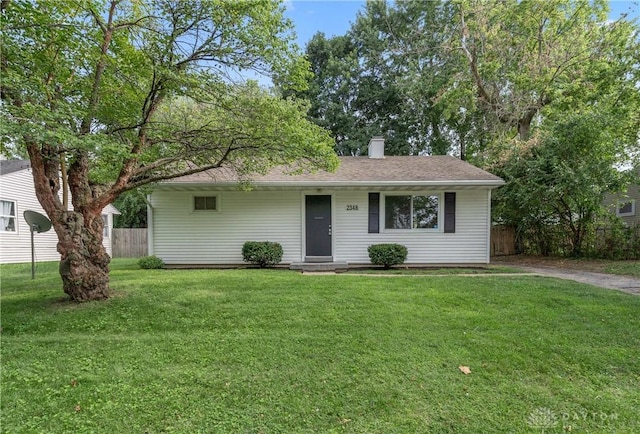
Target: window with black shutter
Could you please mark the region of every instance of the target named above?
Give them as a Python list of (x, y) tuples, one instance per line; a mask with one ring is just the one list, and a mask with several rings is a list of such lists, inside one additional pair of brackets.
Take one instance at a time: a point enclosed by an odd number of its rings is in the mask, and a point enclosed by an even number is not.
[(444, 197), (444, 233), (455, 233), (456, 227), (456, 192), (445, 192)]
[(369, 193), (369, 210), (368, 233), (379, 233), (380, 211), (380, 193)]

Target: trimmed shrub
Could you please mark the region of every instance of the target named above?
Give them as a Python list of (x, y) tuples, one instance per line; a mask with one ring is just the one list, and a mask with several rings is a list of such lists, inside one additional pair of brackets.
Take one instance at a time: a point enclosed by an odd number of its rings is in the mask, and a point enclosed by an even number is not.
[(406, 260), (408, 252), (406, 247), (404, 245), (396, 244), (375, 244), (368, 247), (369, 258), (372, 264), (377, 265), (382, 265), (386, 270), (393, 266), (402, 264)]
[(243, 244), (242, 252), (243, 260), (263, 268), (277, 264), (281, 261), (283, 254), (282, 246), (278, 242), (262, 241), (248, 241)]
[(164, 263), (163, 260), (154, 255), (152, 256), (147, 256), (140, 258), (137, 262), (140, 267), (144, 269), (160, 269), (164, 267)]

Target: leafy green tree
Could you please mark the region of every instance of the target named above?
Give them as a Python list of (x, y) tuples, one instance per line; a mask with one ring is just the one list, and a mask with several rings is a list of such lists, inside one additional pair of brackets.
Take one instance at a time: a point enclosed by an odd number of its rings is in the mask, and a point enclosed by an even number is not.
[(147, 204), (144, 192), (140, 189), (135, 189), (123, 193), (114, 201), (113, 205), (117, 208), (121, 215), (114, 215), (114, 227), (119, 228), (147, 228)]
[(585, 113), (567, 113), (562, 119), (555, 122), (550, 130), (541, 132), (537, 145), (511, 154), (508, 160), (504, 162), (500, 173), (508, 183), (497, 191), (495, 215), (499, 221), (515, 227), (521, 238), (529, 240), (534, 252), (545, 255), (558, 254), (581, 256), (589, 252), (589, 238), (607, 214), (602, 201), (604, 193), (621, 191), (633, 179), (634, 171), (617, 169), (621, 155), (627, 152), (624, 142), (619, 139), (622, 134), (617, 129), (626, 129), (625, 120), (618, 118), (615, 107), (608, 107), (610, 111), (593, 111)]
[(608, 4), (604, 1), (509, 1), (494, 3), (470, 0), (449, 3), (405, 1), (385, 8), (383, 3), (368, 4), (365, 15), (377, 17), (385, 26), (368, 25), (374, 31), (371, 40), (383, 39), (386, 47), (380, 57), (392, 67), (399, 92), (406, 106), (407, 119), (417, 114), (410, 122), (421, 130), (408, 135), (416, 144), (422, 136), (431, 143), (432, 151), (456, 152), (500, 173), (511, 183), (498, 192), (499, 217), (545, 240), (551, 238), (544, 232), (561, 228), (569, 234), (570, 253), (583, 253), (586, 234), (591, 231), (601, 210), (601, 192), (619, 190), (630, 179), (615, 168), (633, 161), (633, 151), (638, 149), (640, 125), (640, 50), (638, 25), (625, 19), (608, 22)]
[(313, 102), (309, 118), (316, 123), (329, 129), (336, 140), (336, 151), (343, 155), (361, 155), (367, 153), (367, 145), (370, 138), (377, 135), (385, 136), (387, 154), (402, 154), (417, 153), (423, 149), (409, 136), (415, 128), (415, 116), (411, 116), (398, 86), (398, 65), (392, 57), (387, 39), (388, 5), (384, 2), (370, 2), (358, 16), (350, 31), (345, 35), (327, 39), (323, 33), (317, 33), (307, 45), (306, 52), (313, 73), (307, 91), (296, 94)]
[(458, 153), (464, 159), (464, 147), (462, 118), (453, 112), (445, 113), (445, 106), (438, 103), (438, 97), (454, 72), (443, 43), (448, 39), (447, 25), (452, 21), (454, 10), (450, 2), (428, 2), (416, 0), (391, 3), (371, 2), (353, 26), (353, 33), (364, 35), (359, 38), (367, 42), (363, 47), (363, 55), (371, 65), (381, 61), (385, 68), (379, 68), (379, 76), (384, 77), (382, 89), (391, 88), (397, 105), (391, 129), (400, 132), (398, 139), (411, 145), (403, 152), (414, 154), (420, 153), (437, 154)]
[(505, 148), (523, 144), (532, 137), (532, 129), (542, 125), (556, 113), (573, 109), (588, 99), (593, 102), (608, 97), (608, 92), (597, 93), (592, 90), (608, 86), (615, 86), (628, 92), (637, 92), (636, 82), (630, 76), (637, 67), (638, 28), (635, 23), (622, 19), (612, 23), (608, 22), (608, 3), (604, 0), (510, 1), (491, 3), (475, 0), (457, 2), (450, 40), (446, 45), (452, 62), (461, 70), (452, 77), (440, 99), (453, 110), (463, 106), (468, 113), (480, 113), (490, 147), (489, 161), (503, 159)]
[(308, 91), (298, 95), (312, 101), (311, 120), (331, 130), (336, 140), (336, 149), (341, 154), (361, 155), (365, 153), (368, 140), (375, 135), (383, 135), (386, 140), (386, 153), (400, 155), (426, 153), (431, 154), (457, 153), (464, 159), (468, 141), (473, 134), (483, 130), (475, 113), (465, 108), (452, 109), (439, 101), (444, 89), (458, 71), (455, 66), (461, 64), (461, 59), (451, 54), (445, 44), (452, 38), (448, 27), (456, 11), (452, 4), (443, 2), (407, 1), (392, 3), (381, 1), (372, 1), (367, 3), (346, 35), (327, 39), (323, 34), (318, 34), (308, 43), (306, 51), (313, 74)]
[(356, 80), (357, 97), (354, 103), (354, 108), (357, 115), (355, 126), (366, 134), (366, 138), (361, 144), (366, 155), (367, 140), (373, 136), (381, 135), (385, 137), (385, 153), (392, 155), (401, 155), (416, 154), (422, 150), (421, 145), (411, 138), (416, 118), (410, 110), (398, 87), (400, 75), (403, 71), (403, 61), (398, 62), (398, 59), (391, 50), (390, 39), (390, 31), (394, 26), (395, 16), (387, 3), (382, 1), (367, 3), (364, 9), (359, 13), (348, 34), (356, 48), (358, 66)]
[[(291, 25), (283, 16), (283, 9), (277, 0), (235, 2), (216, 0), (81, 1), (66, 0), (50, 1), (2, 1), (1, 106), (3, 147), (25, 147), (31, 160), (36, 193), (57, 234), (63, 288), (73, 301), (81, 301), (108, 298), (109, 258), (102, 246), (102, 209), (122, 193), (155, 182), (231, 164), (246, 176), (274, 165), (305, 161), (311, 166), (332, 170), (338, 165), (328, 133), (305, 120), (307, 104), (282, 98), (258, 88), (256, 84), (234, 85), (233, 80), (246, 70), (277, 78), (284, 88), (302, 88), (306, 80), (307, 64), (292, 42)], [(57, 196), (67, 182), (73, 210), (69, 212)]]
[(313, 75), (309, 77), (309, 87), (305, 91), (295, 92), (298, 97), (307, 99), (312, 103), (308, 116), (311, 121), (329, 130), (335, 139), (335, 147), (337, 152), (342, 155), (357, 155), (361, 153), (361, 148), (368, 140), (366, 133), (358, 124), (358, 114), (355, 104), (358, 97), (357, 79), (359, 75), (356, 48), (350, 37), (346, 36), (340, 36), (327, 39), (323, 33), (316, 33), (306, 46), (306, 53)]

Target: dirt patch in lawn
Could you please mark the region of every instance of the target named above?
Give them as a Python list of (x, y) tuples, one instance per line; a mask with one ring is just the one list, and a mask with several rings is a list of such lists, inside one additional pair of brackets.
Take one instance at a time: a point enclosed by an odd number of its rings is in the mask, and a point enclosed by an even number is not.
[[(611, 267), (622, 268), (633, 268), (640, 267), (640, 260), (618, 261), (590, 259), (579, 259), (551, 257), (541, 257), (521, 255), (513, 255), (511, 256), (500, 256), (491, 258), (491, 264), (498, 266), (507, 266), (516, 267), (520, 266), (556, 268), (572, 270), (577, 270), (601, 273), (611, 273)], [(626, 273), (615, 273), (618, 274), (628, 274)], [(628, 273), (633, 275), (634, 273)]]

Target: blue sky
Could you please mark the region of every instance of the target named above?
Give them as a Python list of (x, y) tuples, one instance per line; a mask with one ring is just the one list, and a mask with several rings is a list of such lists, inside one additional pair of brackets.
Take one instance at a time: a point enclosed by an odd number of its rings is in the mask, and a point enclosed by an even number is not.
[[(314, 34), (319, 31), (324, 32), (327, 37), (345, 34), (350, 27), (351, 23), (355, 21), (357, 12), (367, 3), (363, 0), (284, 0), (287, 9), (286, 15), (293, 20), (298, 39), (298, 45), (303, 49)], [(611, 20), (619, 17), (621, 13), (628, 13), (630, 17), (637, 17), (640, 21), (640, 1), (616, 0), (610, 2), (611, 8)]]

